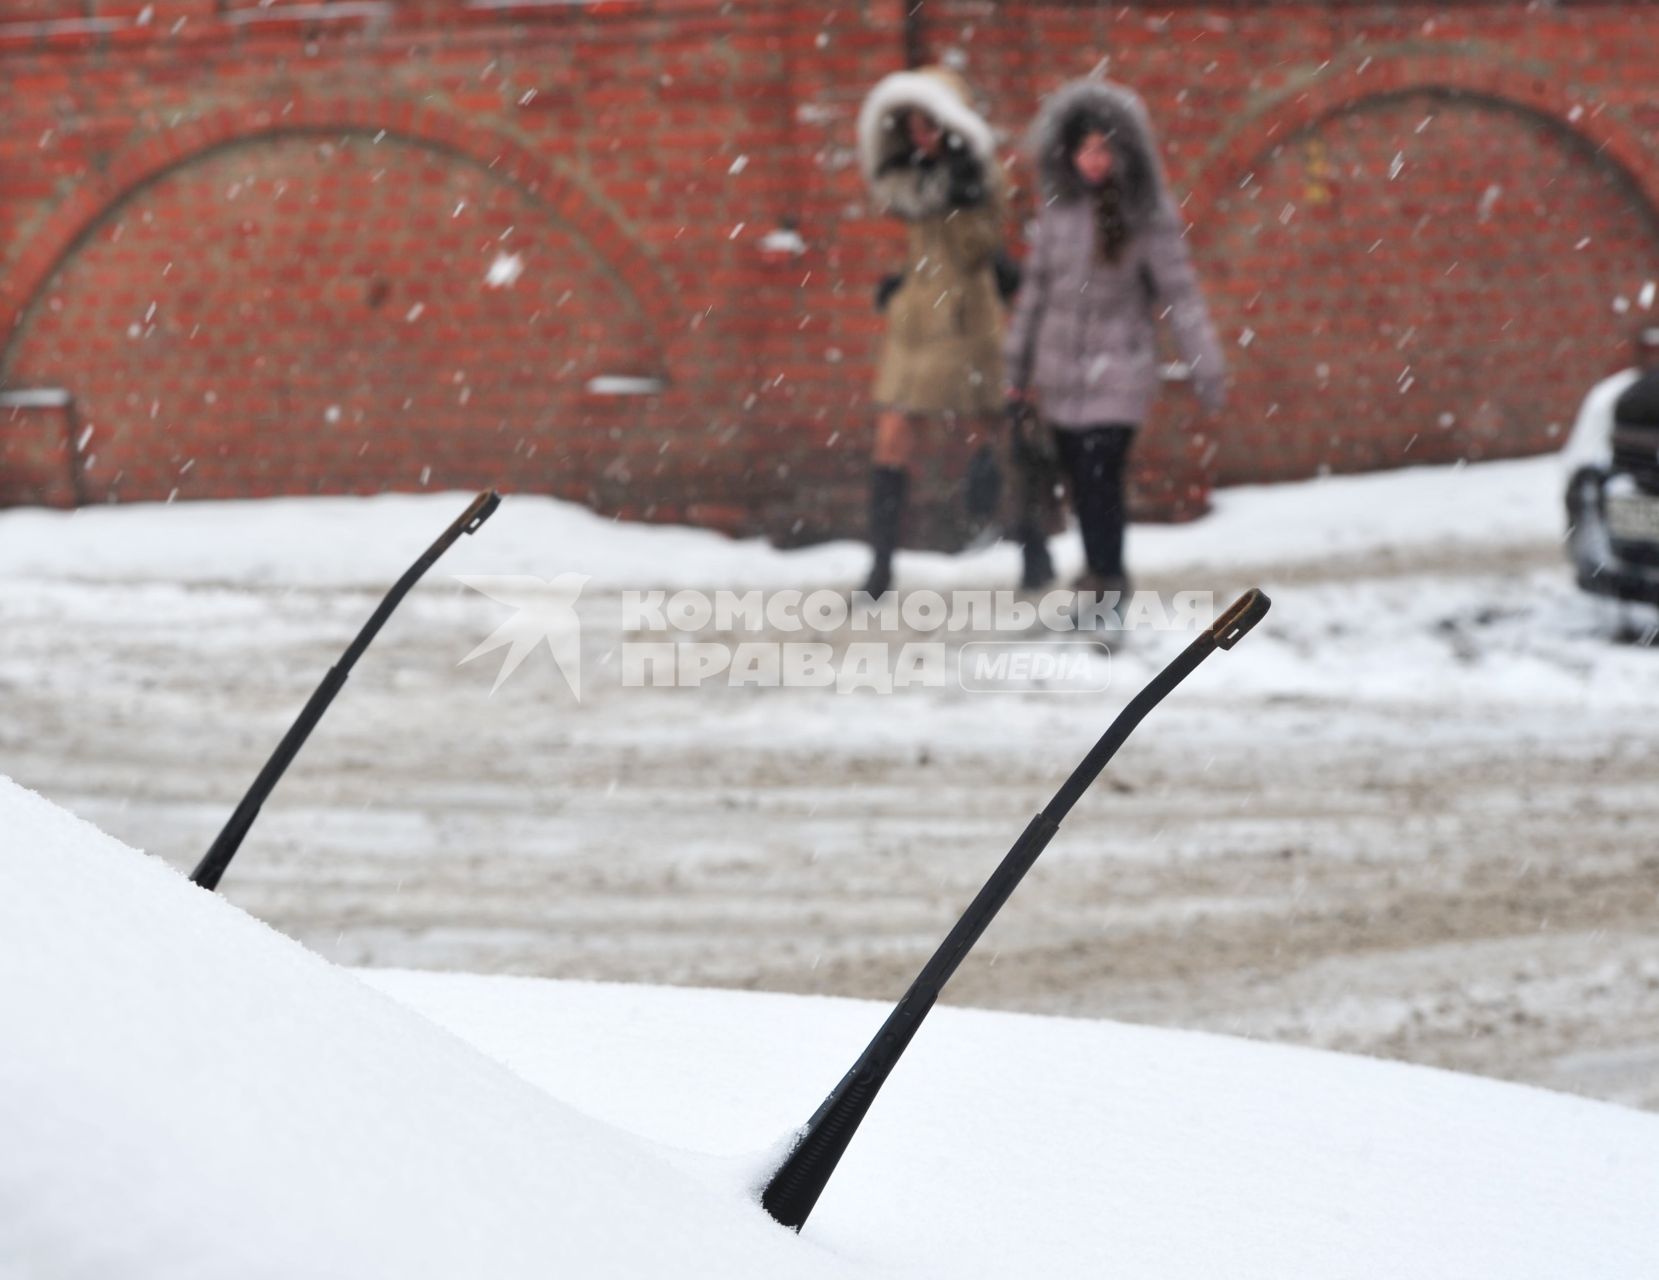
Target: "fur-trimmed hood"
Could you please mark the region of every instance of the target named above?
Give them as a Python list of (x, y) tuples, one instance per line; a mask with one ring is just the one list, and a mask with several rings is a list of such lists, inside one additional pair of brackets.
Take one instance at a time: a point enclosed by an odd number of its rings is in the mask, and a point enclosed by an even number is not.
[(902, 163), (912, 152), (903, 121), (908, 110), (921, 110), (945, 131), (946, 158), (969, 164), (991, 184), (995, 178), (995, 138), (989, 125), (970, 105), (967, 87), (958, 75), (945, 67), (892, 73), (881, 80), (865, 99), (858, 120), (858, 155), (860, 168), (874, 200), (882, 209), (912, 220), (939, 215), (948, 209), (948, 163), (927, 168)]
[(1029, 130), (1027, 144), (1044, 196), (1063, 200), (1080, 198), (1087, 194), (1071, 163), (1067, 148), (1067, 135), (1081, 125), (1108, 134), (1118, 160), (1115, 169), (1122, 197), (1122, 205), (1132, 230), (1140, 231), (1149, 223), (1165, 193), (1165, 181), (1148, 113), (1140, 97), (1122, 84), (1094, 78), (1069, 82), (1047, 97)]

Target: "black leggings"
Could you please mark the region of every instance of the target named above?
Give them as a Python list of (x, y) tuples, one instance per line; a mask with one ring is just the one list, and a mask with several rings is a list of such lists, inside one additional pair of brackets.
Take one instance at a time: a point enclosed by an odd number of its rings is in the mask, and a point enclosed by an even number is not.
[(1081, 429), (1055, 428), (1054, 434), (1081, 530), (1089, 572), (1112, 579), (1124, 576), (1123, 549), (1126, 520), (1125, 479), (1127, 457), (1134, 439), (1135, 426), (1112, 424)]

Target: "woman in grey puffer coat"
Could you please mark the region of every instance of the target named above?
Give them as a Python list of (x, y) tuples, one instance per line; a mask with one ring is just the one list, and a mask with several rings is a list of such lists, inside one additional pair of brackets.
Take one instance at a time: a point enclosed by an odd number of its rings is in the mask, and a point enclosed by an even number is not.
[[(1043, 197), (1026, 261), (1025, 281), (1004, 343), (1010, 400), (1028, 406), (1034, 398), (1040, 450), (1057, 450), (1081, 527), (1089, 566), (1079, 589), (1128, 592), (1123, 562), (1125, 464), (1136, 431), (1148, 414), (1160, 382), (1154, 345), (1156, 319), (1167, 310), (1181, 357), (1191, 368), (1195, 390), (1206, 410), (1219, 413), (1225, 394), (1225, 367), (1183, 237), (1180, 217), (1168, 190), (1145, 106), (1133, 91), (1109, 81), (1089, 80), (1068, 83), (1049, 98), (1032, 126), (1029, 140)], [(1017, 532), (1025, 549), (1025, 586), (1042, 586), (1052, 577), (1042, 526), (1028, 509)]]

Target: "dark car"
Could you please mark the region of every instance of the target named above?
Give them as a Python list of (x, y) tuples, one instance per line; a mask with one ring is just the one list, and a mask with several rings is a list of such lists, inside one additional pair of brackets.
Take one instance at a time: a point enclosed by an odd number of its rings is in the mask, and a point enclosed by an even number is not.
[(1624, 601), (1659, 605), (1659, 357), (1659, 327), (1642, 330), (1637, 343), (1643, 366), (1601, 383), (1587, 398), (1566, 453), (1571, 469), (1566, 495), (1569, 531), (1568, 543), (1579, 586), (1586, 591)]

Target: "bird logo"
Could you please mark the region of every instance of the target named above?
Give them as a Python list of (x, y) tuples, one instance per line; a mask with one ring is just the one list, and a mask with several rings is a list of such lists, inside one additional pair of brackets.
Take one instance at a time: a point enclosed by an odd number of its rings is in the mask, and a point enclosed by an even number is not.
[(547, 580), (531, 575), (457, 575), (457, 581), (516, 612), (456, 664), (463, 665), (503, 647), (508, 650), (490, 692), (492, 696), (544, 641), (571, 693), (579, 702), (581, 698), (581, 623), (575, 605), (590, 576), (566, 572)]

